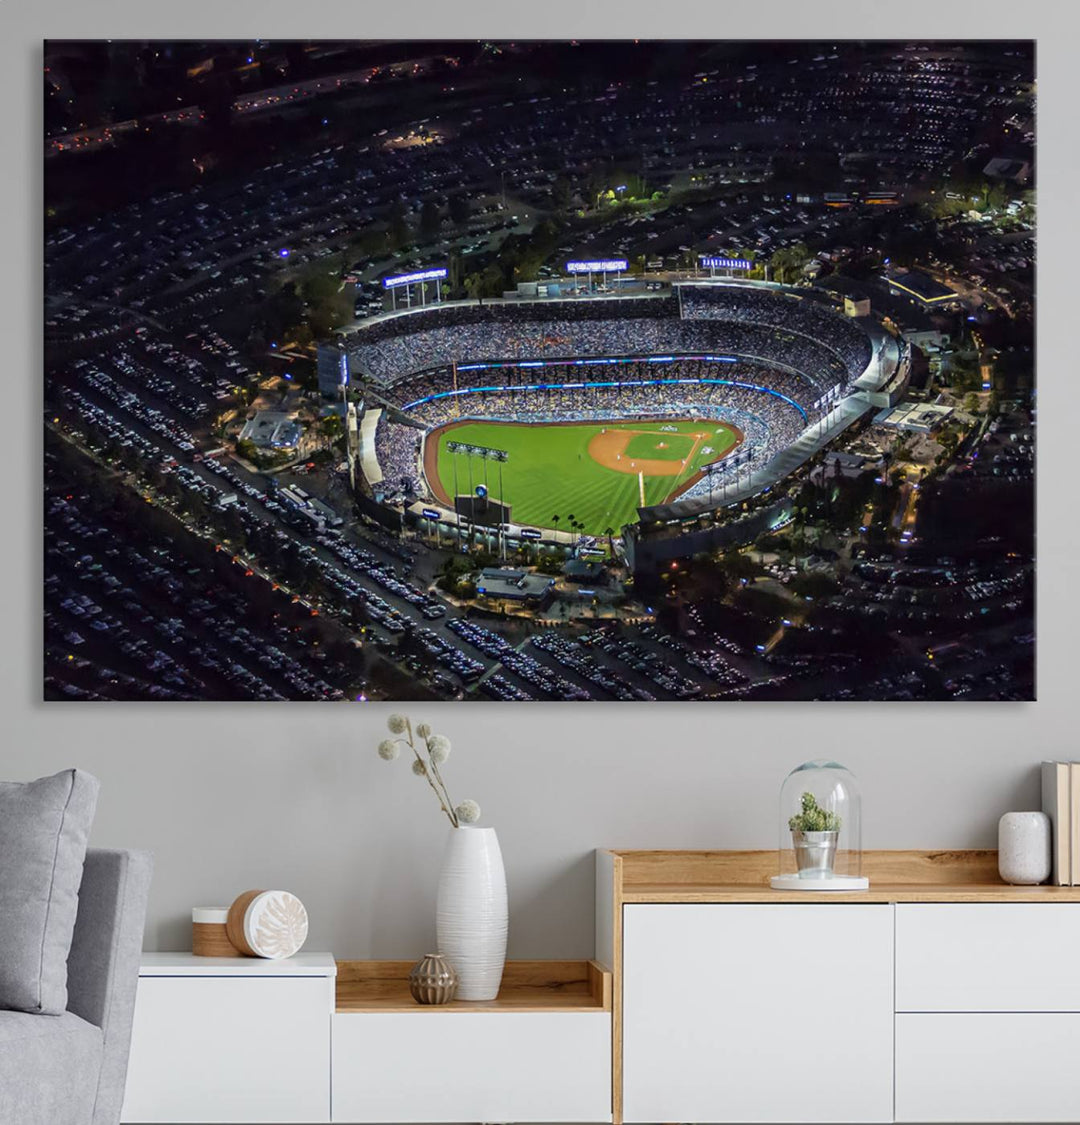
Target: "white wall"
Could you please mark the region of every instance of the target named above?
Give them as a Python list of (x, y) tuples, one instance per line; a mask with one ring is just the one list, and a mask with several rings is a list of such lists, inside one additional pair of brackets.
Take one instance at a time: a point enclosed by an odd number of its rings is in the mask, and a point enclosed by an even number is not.
[[(863, 780), (865, 846), (941, 848), (993, 845), (1000, 812), (1037, 805), (1036, 763), (1048, 754), (1076, 756), (1077, 504), (1069, 480), (1077, 448), (1078, 390), (1070, 283), (1077, 257), (1072, 187), (1078, 182), (1070, 55), (1076, 36), (1063, 6), (909, 0), (904, 5), (796, 4), (782, 20), (774, 3), (762, 14), (720, 6), (618, 5), (635, 18), (619, 25), (618, 34), (712, 36), (1040, 35), (1040, 253), (1039, 702), (1035, 704), (443, 705), (414, 710), (456, 743), (446, 774), (455, 796), (477, 798), (502, 840), (510, 883), (512, 956), (580, 957), (590, 953), (593, 847), (772, 847), (778, 786), (790, 767), (807, 758), (827, 755), (845, 761)], [(147, 948), (183, 948), (191, 905), (225, 903), (247, 887), (282, 886), (301, 895), (312, 915), (310, 946), (343, 955), (412, 958), (431, 946), (435, 875), (445, 830), (428, 790), (402, 762), (383, 764), (373, 754), (389, 706), (41, 704), (40, 700), (40, 118), (39, 38), (105, 35), (394, 35), (437, 32), (491, 36), (613, 33), (604, 19), (585, 25), (572, 6), (545, 2), (494, 25), (474, 11), (440, 4), (440, 18), (378, 23), (352, 5), (264, 3), (150, 5), (106, 0), (89, 5), (5, 0), (2, 86), (6, 159), (0, 163), (8, 234), (3, 272), (6, 550), (0, 558), (4, 611), (0, 777), (23, 780), (78, 763), (104, 782), (93, 843), (151, 848), (157, 857)]]

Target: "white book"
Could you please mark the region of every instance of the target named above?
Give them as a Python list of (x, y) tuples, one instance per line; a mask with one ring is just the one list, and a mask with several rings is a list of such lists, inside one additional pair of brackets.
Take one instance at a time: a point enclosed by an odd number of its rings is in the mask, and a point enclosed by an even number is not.
[(1070, 764), (1070, 813), (1071, 835), (1071, 884), (1075, 886), (1080, 885), (1080, 761), (1075, 761)]
[(1068, 763), (1044, 761), (1042, 765), (1042, 809), (1050, 817), (1052, 828), (1052, 863), (1051, 882), (1055, 885), (1071, 885), (1073, 879), (1071, 857), (1070, 768)]

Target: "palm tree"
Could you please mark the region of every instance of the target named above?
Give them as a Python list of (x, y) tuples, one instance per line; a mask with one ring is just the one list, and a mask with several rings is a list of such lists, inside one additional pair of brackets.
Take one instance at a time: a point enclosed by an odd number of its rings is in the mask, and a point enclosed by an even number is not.
[[(574, 514), (570, 513), (567, 517), (567, 521), (572, 531), (576, 531), (576, 520)], [(576, 537), (572, 542), (572, 547), (576, 542)]]
[(610, 526), (605, 528), (604, 533), (608, 540), (609, 551), (612, 561), (614, 561), (614, 555), (615, 555), (613, 542), (614, 528)]
[(483, 279), (477, 271), (468, 275), (464, 281), (464, 288), (468, 296), (473, 299), (479, 299), (483, 286)]

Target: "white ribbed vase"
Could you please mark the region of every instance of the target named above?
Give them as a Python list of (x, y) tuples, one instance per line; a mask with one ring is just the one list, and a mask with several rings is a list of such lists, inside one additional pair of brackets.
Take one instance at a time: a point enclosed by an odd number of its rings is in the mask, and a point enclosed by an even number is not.
[(504, 867), (495, 829), (464, 826), (450, 829), (439, 880), (436, 913), (437, 947), (457, 972), (459, 979), (456, 999), (468, 1001), (492, 1000), (498, 995), (505, 962), (508, 926), (507, 894)]

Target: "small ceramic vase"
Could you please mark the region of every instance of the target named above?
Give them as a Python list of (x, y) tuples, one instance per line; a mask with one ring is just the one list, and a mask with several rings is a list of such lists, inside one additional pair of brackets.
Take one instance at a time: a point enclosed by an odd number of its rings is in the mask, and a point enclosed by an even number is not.
[(419, 960), (409, 974), (410, 993), (417, 1003), (428, 1005), (438, 1005), (447, 1003), (454, 999), (458, 985), (458, 977), (453, 968), (441, 953), (427, 953)]
[(998, 855), (999, 873), (1004, 882), (1016, 885), (1036, 885), (1045, 881), (1051, 875), (1051, 821), (1045, 813), (1038, 811), (1009, 812), (1000, 817)]

